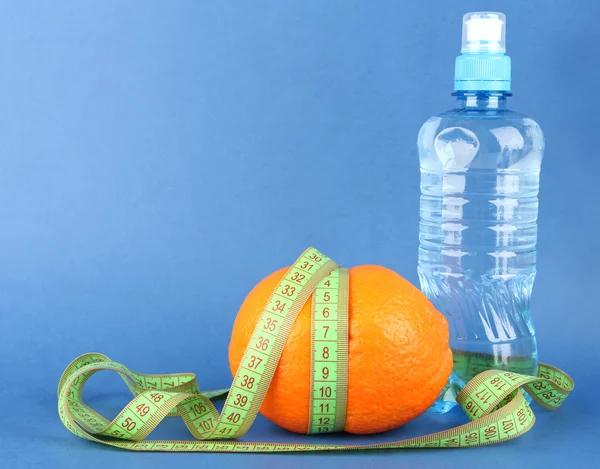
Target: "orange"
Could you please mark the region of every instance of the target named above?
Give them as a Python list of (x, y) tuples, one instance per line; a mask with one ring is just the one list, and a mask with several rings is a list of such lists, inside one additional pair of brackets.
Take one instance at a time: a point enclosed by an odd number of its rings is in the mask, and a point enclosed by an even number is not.
[[(453, 366), (452, 354), (448, 345), (449, 334), (447, 321), (419, 290), (395, 272), (381, 266), (366, 265), (350, 268), (348, 380), (347, 410), (344, 431), (360, 434), (380, 432), (398, 427), (423, 413), (433, 402), (446, 383)], [(310, 366), (311, 300), (302, 309), (292, 328), (273, 379), (260, 411), (270, 421), (290, 431), (304, 433), (308, 432)], [(258, 318), (276, 286), (286, 272), (286, 268), (273, 273), (261, 281), (248, 295), (241, 307), (234, 324), (229, 350), (230, 371), (235, 375)]]

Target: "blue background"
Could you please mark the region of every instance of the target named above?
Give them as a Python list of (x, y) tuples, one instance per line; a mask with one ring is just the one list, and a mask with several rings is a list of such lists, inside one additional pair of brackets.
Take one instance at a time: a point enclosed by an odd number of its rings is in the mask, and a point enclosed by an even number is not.
[[(508, 462), (529, 467), (590, 467), (597, 454), (599, 319), (594, 299), (598, 286), (598, 139), (600, 8), (596, 1), (257, 1), (74, 1), (2, 2), (0, 8), (0, 366), (3, 379), (0, 395), (0, 465), (7, 467), (263, 467), (268, 464), (302, 467), (328, 463), (331, 468), (396, 467), (497, 467)], [(227, 347), (236, 310), (252, 286), (269, 272), (288, 264), (311, 244), (345, 265), (383, 263), (416, 283), (419, 180), (416, 135), (423, 120), (452, 106), (453, 61), (459, 50), (463, 12), (498, 8), (508, 16), (508, 48), (514, 64), (512, 108), (525, 111), (540, 121), (548, 141), (541, 179), (538, 274), (532, 303), (541, 359), (567, 370), (576, 379), (576, 391), (556, 414), (534, 407), (539, 423), (519, 440), (488, 448), (322, 455), (133, 454), (77, 440), (61, 426), (56, 410), (56, 384), (65, 365), (84, 351), (100, 351), (142, 372), (200, 371), (203, 389), (229, 386)], [(327, 436), (317, 441), (367, 442), (397, 439), (439, 430), (466, 421), (459, 411), (437, 417), (425, 416), (393, 432), (375, 437)], [(89, 402), (111, 417), (130, 399), (117, 377), (100, 375), (88, 385)], [(259, 417), (247, 440), (313, 441), (285, 432)], [(183, 423), (171, 420), (157, 429), (157, 437), (188, 439)]]

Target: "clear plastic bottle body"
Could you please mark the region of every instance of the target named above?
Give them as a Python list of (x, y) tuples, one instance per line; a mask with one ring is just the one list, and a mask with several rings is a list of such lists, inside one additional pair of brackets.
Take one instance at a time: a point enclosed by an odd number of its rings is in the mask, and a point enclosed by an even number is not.
[(544, 137), (538, 124), (531, 119), (506, 109), (506, 92), (458, 93), (458, 108), (429, 119), (421, 128), (418, 139), (421, 173), (420, 236), (418, 271), (422, 290), (449, 321), (451, 347), (455, 353), (455, 368), (449, 383), (431, 410), (445, 412), (454, 406), (456, 393), (481, 369), (463, 362), (465, 357), (485, 354), (487, 363), (492, 367), (535, 375), (537, 367), (537, 350), (534, 329), (530, 313), (530, 298), (536, 271), (536, 251), (539, 175), (544, 147)]

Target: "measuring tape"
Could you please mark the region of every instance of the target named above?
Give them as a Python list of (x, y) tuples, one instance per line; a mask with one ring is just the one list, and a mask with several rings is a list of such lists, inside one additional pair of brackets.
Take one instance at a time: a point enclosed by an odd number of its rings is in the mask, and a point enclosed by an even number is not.
[(337, 268), (321, 281), (313, 294), (311, 328), (311, 365), (309, 433), (321, 433), (342, 431), (345, 423), (346, 411), (348, 364), (348, 327), (349, 271), (344, 268)]
[[(68, 430), (81, 438), (124, 449), (142, 451), (195, 452), (284, 452), (389, 449), (424, 447), (470, 447), (496, 443), (514, 438), (528, 431), (536, 420), (519, 387), (528, 392), (537, 403), (550, 410), (557, 409), (575, 385), (566, 373), (549, 365), (538, 364), (538, 377), (495, 370), (485, 370), (473, 378), (458, 394), (457, 401), (472, 422), (435, 434), (388, 443), (364, 445), (293, 444), (229, 441), (241, 437), (247, 432), (257, 415), (273, 377), (292, 326), (302, 307), (312, 294), (311, 377), (308, 433), (323, 433), (343, 430), (346, 412), (348, 351), (348, 270), (338, 267), (332, 260), (313, 248), (308, 248), (291, 267), (277, 286), (260, 316), (230, 388), (200, 393), (195, 375), (186, 373), (159, 375), (137, 373), (99, 353), (87, 353), (71, 362), (61, 377), (58, 388), (58, 409), (61, 420)], [(110, 370), (118, 372), (135, 397), (111, 422), (86, 405), (82, 399), (82, 388), (89, 377), (101, 370)], [(197, 441), (175, 441), (167, 440), (143, 441), (166, 416), (180, 416)], [(220, 415), (212, 401), (224, 397), (225, 402)], [(484, 359), (480, 353), (475, 361)]]

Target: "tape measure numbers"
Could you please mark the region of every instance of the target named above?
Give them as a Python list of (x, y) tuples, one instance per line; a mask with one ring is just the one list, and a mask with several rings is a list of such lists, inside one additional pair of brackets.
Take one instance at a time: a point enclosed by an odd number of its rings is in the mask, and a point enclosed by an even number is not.
[[(271, 296), (259, 319), (230, 388), (211, 392), (200, 392), (195, 376), (189, 373), (158, 375), (137, 373), (99, 353), (88, 353), (77, 358), (67, 367), (60, 380), (58, 390), (58, 406), (60, 418), (68, 430), (81, 438), (121, 448), (140, 451), (249, 452), (286, 452), (381, 449), (424, 447), (464, 447), (485, 445), (512, 439), (530, 429), (536, 419), (519, 390), (520, 386), (545, 408), (553, 410), (560, 406), (574, 386), (570, 377), (559, 369), (540, 363), (536, 377), (510, 372), (486, 369), (469, 382), (457, 397), (457, 401), (472, 421), (459, 427), (430, 435), (389, 443), (359, 446), (349, 445), (256, 443), (222, 440), (239, 438), (247, 432), (256, 417), (271, 382), (291, 328), (300, 310), (313, 293), (312, 316), (309, 423), (308, 434), (343, 430), (346, 412), (348, 340), (348, 272), (317, 250), (310, 248), (292, 265)], [(111, 370), (119, 373), (135, 397), (113, 420), (109, 421), (89, 407), (82, 401), (82, 389), (89, 377), (101, 370)], [(166, 416), (180, 416), (197, 441), (142, 441)], [(220, 415), (211, 400), (225, 396), (226, 400)]]
[(310, 393), (309, 433), (322, 433), (343, 431), (346, 411), (348, 364), (348, 301), (349, 271), (344, 268), (337, 268), (321, 281), (313, 294), (312, 307)]

